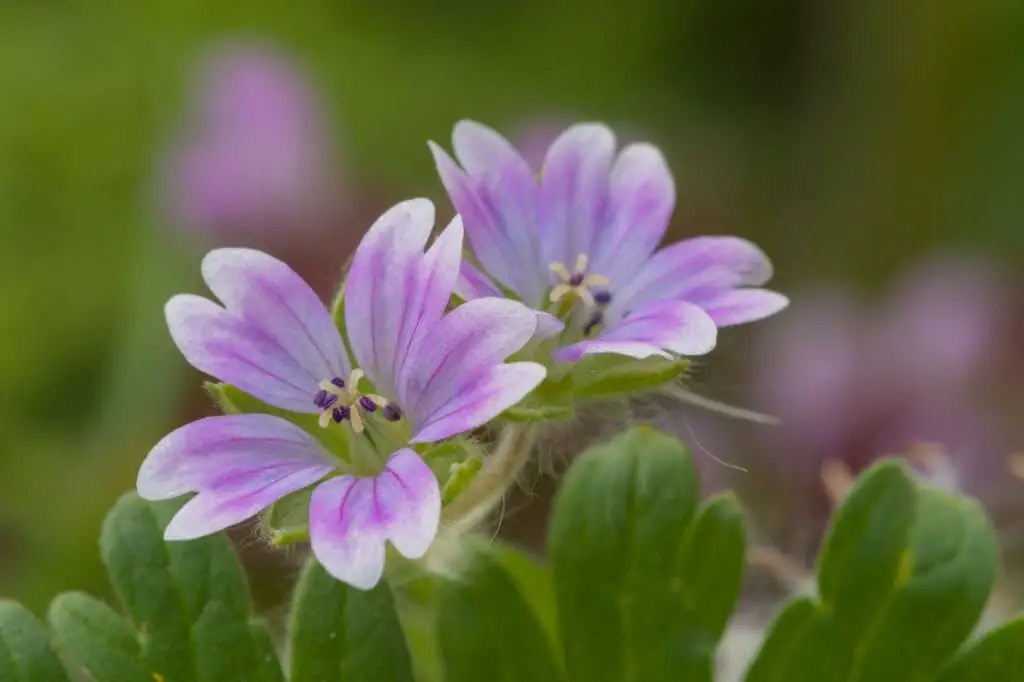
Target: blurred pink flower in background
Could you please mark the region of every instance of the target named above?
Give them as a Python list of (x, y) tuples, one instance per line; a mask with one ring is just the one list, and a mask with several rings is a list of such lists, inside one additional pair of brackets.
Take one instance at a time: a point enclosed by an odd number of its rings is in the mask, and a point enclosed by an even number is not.
[(331, 224), (343, 203), (340, 198), (341, 181), (326, 108), (302, 70), (286, 55), (264, 46), (241, 44), (222, 44), (208, 51), (198, 62), (188, 102), (189, 123), (164, 159), (160, 189), (164, 213), (177, 226), (225, 241), (252, 243), (263, 239), (285, 237), (291, 242)]
[(1009, 453), (1001, 450), (995, 420), (983, 405), (984, 390), (993, 379), (999, 354), (1006, 340), (1007, 288), (999, 273), (982, 262), (939, 256), (906, 272), (881, 306), (867, 309), (848, 293), (834, 288), (794, 296), (792, 309), (775, 324), (766, 326), (753, 355), (754, 375), (752, 379), (755, 406), (781, 418), (782, 426), (775, 430), (777, 441), (769, 454), (779, 457), (778, 466), (790, 470), (811, 466), (816, 474), (827, 460), (839, 461), (856, 473), (879, 457), (896, 454), (941, 453), (943, 459), (911, 457), (911, 461), (936, 483), (970, 490), (978, 478)]

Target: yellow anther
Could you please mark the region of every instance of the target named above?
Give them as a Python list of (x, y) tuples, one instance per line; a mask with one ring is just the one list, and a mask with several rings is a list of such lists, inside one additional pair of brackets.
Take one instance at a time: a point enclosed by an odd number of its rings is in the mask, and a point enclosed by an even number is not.
[(549, 296), (551, 302), (557, 302), (566, 296), (573, 295), (580, 299), (589, 307), (595, 307), (596, 303), (591, 288), (597, 286), (607, 286), (610, 282), (609, 278), (600, 274), (587, 274), (586, 271), (589, 261), (588, 257), (584, 252), (577, 257), (574, 269), (570, 271), (566, 265), (560, 262), (552, 263), (549, 267), (559, 278), (561, 282), (553, 287)]

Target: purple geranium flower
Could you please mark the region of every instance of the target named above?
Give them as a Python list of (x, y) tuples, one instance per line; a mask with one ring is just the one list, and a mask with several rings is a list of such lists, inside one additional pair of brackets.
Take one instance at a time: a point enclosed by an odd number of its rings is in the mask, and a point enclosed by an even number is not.
[(313, 552), (329, 572), (353, 586), (370, 589), (382, 575), (386, 540), (408, 558), (423, 556), (437, 531), (441, 506), (438, 482), (429, 468), (407, 444), (434, 442), (480, 426), (520, 400), (544, 378), (544, 367), (531, 362), (503, 363), (534, 334), (535, 316), (522, 304), (502, 299), (478, 299), (445, 313), (458, 272), (462, 247), (462, 228), (458, 218), (423, 252), (434, 222), (434, 205), (422, 198), (395, 205), (372, 226), (354, 256), (345, 291), (345, 317), (354, 368), (330, 313), (310, 288), (287, 265), (263, 253), (245, 249), (215, 249), (202, 261), (203, 278), (224, 306), (196, 295), (175, 295), (165, 309), (174, 342), (193, 366), (274, 406), (299, 413), (318, 414), (323, 428), (352, 428), (350, 460), (337, 459), (312, 435), (285, 419), (265, 414), (209, 417), (181, 427), (155, 446), (140, 469), (137, 491), (146, 499), (166, 499), (197, 492), (165, 529), (167, 539), (189, 539), (212, 533), (247, 519), (285, 495), (307, 487), (336, 472), (313, 490), (310, 506), (310, 535)]
[(454, 128), (453, 145), (458, 164), (437, 145), (430, 143), (441, 178), (464, 224), (481, 271), (464, 260), (456, 293), (466, 299), (510, 293), (541, 313), (540, 335), (562, 334), (555, 358), (571, 363), (590, 353), (616, 353), (639, 358), (670, 353), (699, 356), (715, 346), (717, 327), (758, 320), (787, 306), (787, 297), (757, 287), (771, 279), (772, 267), (765, 255), (750, 242), (734, 237), (707, 236), (684, 240), (656, 252), (676, 203), (673, 178), (661, 153), (653, 145), (634, 142), (617, 154), (614, 133), (602, 124), (581, 124), (570, 127), (548, 148), (539, 182), (527, 161), (499, 134), (477, 122), (461, 121)]
[(258, 46), (228, 45), (215, 49), (199, 63), (190, 104), (194, 121), (184, 137), (177, 142), (164, 161), (162, 193), (166, 208), (176, 222), (189, 228), (216, 234), (246, 234), (313, 227), (329, 222), (324, 218), (336, 208), (338, 176), (325, 107), (303, 71), (285, 55)]

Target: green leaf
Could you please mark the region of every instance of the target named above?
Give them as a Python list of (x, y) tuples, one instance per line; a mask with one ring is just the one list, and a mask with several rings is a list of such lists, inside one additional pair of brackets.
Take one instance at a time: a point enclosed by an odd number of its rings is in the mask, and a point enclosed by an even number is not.
[[(688, 454), (677, 440), (647, 428), (638, 428), (583, 453), (571, 469), (557, 498), (550, 532), (549, 549), (557, 594), (560, 629), (569, 679), (595, 682), (628, 679), (638, 682), (670, 679), (683, 669), (692, 673), (695, 680), (710, 679), (711, 657), (727, 611), (736, 598), (743, 557), (741, 524), (733, 502), (726, 498), (708, 505), (691, 530), (698, 497), (696, 477)], [(687, 580), (699, 581), (701, 589), (686, 585)], [(723, 580), (711, 579), (717, 571)], [(722, 539), (708, 535), (722, 532)]]
[(446, 682), (476, 682), (481, 679), (526, 680), (533, 682), (558, 682), (562, 675), (548, 640), (534, 611), (517, 588), (516, 584), (499, 559), (481, 542), (467, 549), (469, 555), (462, 576), (442, 584), (439, 597), (438, 632)]
[(810, 625), (816, 617), (817, 608), (813, 598), (802, 596), (789, 601), (772, 625), (760, 649), (745, 676), (745, 682), (788, 682), (781, 675), (782, 670)]
[(737, 601), (742, 586), (745, 564), (745, 535), (742, 513), (737, 500), (731, 495), (727, 494), (710, 499), (700, 510), (690, 529), (679, 559), (677, 584), (672, 586), (677, 590), (681, 611), (679, 619), (679, 638), (676, 643), (679, 679), (694, 680), (713, 680), (713, 662), (716, 649)]
[(961, 652), (942, 672), (936, 682), (1019, 682), (1024, 680), (1024, 617), (1018, 617), (991, 631)]
[(914, 682), (932, 679), (977, 624), (995, 579), (998, 554), (994, 535), (979, 505), (966, 498), (925, 486), (915, 485), (900, 462), (881, 462), (863, 475), (837, 513), (819, 563), (820, 604), (804, 599), (793, 602), (774, 627), (747, 677), (747, 682), (872, 682), (877, 680)]
[(92, 680), (116, 680), (120, 682), (153, 682), (152, 671), (142, 662), (139, 642), (129, 623), (102, 602), (88, 595), (76, 591), (56, 596), (49, 609), (48, 616), (57, 646)]
[(532, 609), (557, 656), (560, 657), (561, 651), (557, 611), (557, 603), (553, 577), (550, 571), (530, 555), (496, 542), (492, 547), (494, 556), (508, 574), (523, 597)]
[(887, 606), (883, 616), (859, 649), (856, 681), (925, 679), (936, 671), (969, 635), (983, 612), (990, 591), (995, 581), (998, 552), (995, 539), (983, 511), (975, 502), (937, 489), (925, 488), (920, 491), (916, 522), (912, 539), (911, 577), (900, 586)]
[(893, 592), (901, 572), (905, 575), (908, 568), (908, 549), (917, 500), (915, 485), (902, 462), (886, 461), (874, 466), (860, 477), (836, 514), (819, 558), (818, 585), (822, 603), (835, 615), (835, 619), (851, 639), (859, 637), (870, 625)]
[(334, 455), (347, 460), (350, 446), (349, 437), (350, 429), (319, 427), (318, 415), (293, 412), (272, 406), (252, 396), (229, 384), (208, 381), (204, 383), (204, 388), (224, 414), (268, 414), (282, 418), (295, 424), (316, 438)]
[(265, 665), (252, 638), (250, 627), (250, 604), (246, 583), (237, 559), (226, 538), (220, 534), (192, 541), (164, 543), (161, 530), (174, 509), (170, 505), (151, 506), (130, 492), (117, 502), (104, 523), (100, 543), (101, 553), (113, 586), (137, 630), (143, 634), (142, 657), (148, 669), (172, 682), (232, 680), (247, 681), (265, 681)]
[(262, 527), (269, 541), (276, 546), (282, 546), (308, 540), (309, 505), (312, 491), (307, 489), (292, 493), (275, 502), (267, 509), (262, 518)]
[(329, 575), (314, 559), (307, 566), (299, 583), (292, 612), (290, 633), (291, 665), (290, 682), (413, 682), (412, 668), (404, 633), (398, 619), (389, 587), (383, 581), (368, 592), (351, 588)]
[(527, 397), (524, 401), (502, 413), (501, 418), (514, 422), (521, 423), (541, 421), (564, 421), (574, 418), (575, 412), (571, 405), (554, 403), (546, 403), (538, 399)]
[(636, 359), (610, 354), (600, 354), (586, 357), (576, 365), (570, 375), (573, 397), (580, 399), (591, 399), (606, 398), (653, 389), (680, 378), (690, 368), (690, 361), (683, 359), (670, 359), (655, 357)]
[(0, 680), (7, 682), (67, 682), (68, 678), (60, 662), (50, 644), (45, 630), (35, 617), (19, 603), (7, 600), (0, 600)]

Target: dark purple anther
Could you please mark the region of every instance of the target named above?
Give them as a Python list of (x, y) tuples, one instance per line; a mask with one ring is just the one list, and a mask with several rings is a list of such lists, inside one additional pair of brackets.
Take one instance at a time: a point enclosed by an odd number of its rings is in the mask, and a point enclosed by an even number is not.
[(593, 329), (602, 323), (603, 319), (603, 314), (596, 311), (589, 321), (584, 325), (583, 332), (584, 336), (589, 336)]
[(345, 383), (341, 378), (335, 377), (331, 379), (331, 383), (338, 387), (339, 388), (343, 388), (345, 387)]
[(368, 413), (372, 413), (377, 409), (377, 405), (369, 396), (363, 396), (359, 399), (359, 403), (363, 410)]
[(336, 423), (340, 423), (345, 420), (349, 419), (350, 415), (350, 408), (342, 406), (334, 409), (332, 415), (333, 419)]
[(581, 273), (574, 273), (570, 278), (568, 282), (569, 286), (578, 287), (583, 283), (584, 279), (584, 275)]
[(612, 299), (612, 294), (608, 291), (599, 291), (594, 294), (594, 299), (597, 304), (604, 306), (608, 305)]
[(402, 415), (401, 411), (398, 406), (392, 403), (388, 403), (382, 410), (382, 414), (386, 420), (393, 422), (398, 421)]
[(322, 390), (317, 393), (314, 402), (316, 406), (323, 410), (327, 409), (332, 405), (337, 402), (337, 396)]

